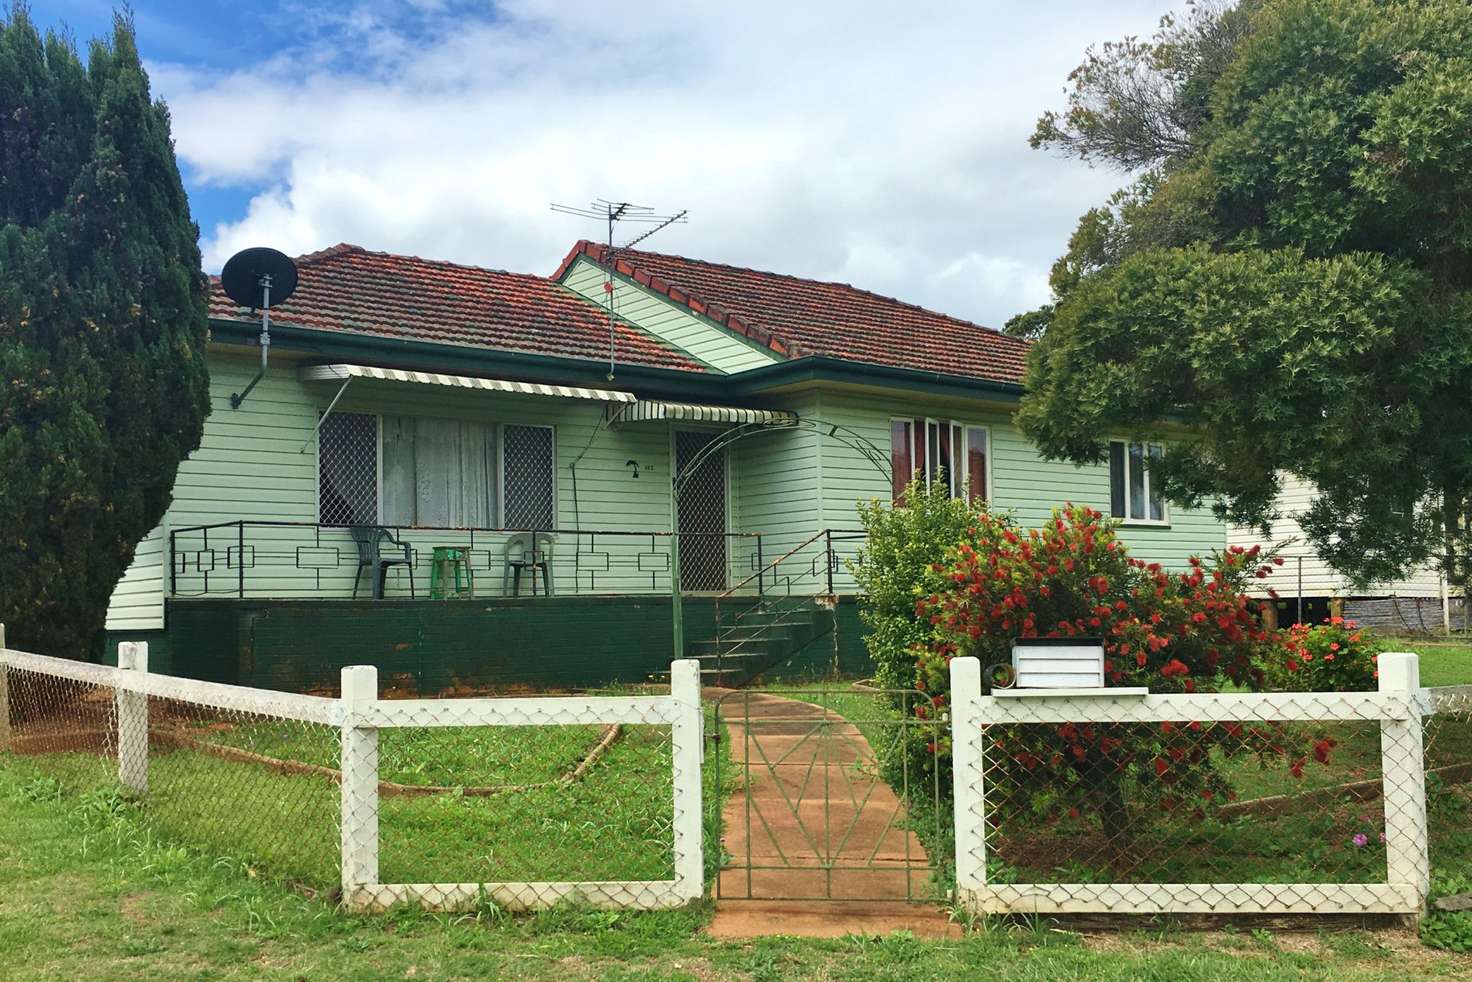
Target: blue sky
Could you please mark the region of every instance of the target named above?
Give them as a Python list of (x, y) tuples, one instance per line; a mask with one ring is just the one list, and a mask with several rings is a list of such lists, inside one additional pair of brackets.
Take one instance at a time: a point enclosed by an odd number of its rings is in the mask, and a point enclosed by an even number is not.
[[(1090, 43), (1150, 32), (1172, 4), (1147, 0), (939, 3), (640, 0), (613, 6), (602, 0), (362, 0), (231, 3), (134, 0), (134, 20), (156, 94), (167, 100), (207, 269), (247, 245), (272, 245), (294, 255), (347, 240), (369, 248), (547, 274), (577, 238), (597, 231), (547, 207), (607, 197), (690, 211), (690, 223), (661, 233), (649, 248), (858, 285), (995, 326), (1047, 299), (1046, 274), (1082, 212), (1125, 180), (1029, 149), (1025, 141), (1039, 112), (1062, 105), (1066, 76)], [(91, 0), (36, 0), (32, 14), (44, 26), (66, 25), (82, 40), (108, 30), (112, 5)]]

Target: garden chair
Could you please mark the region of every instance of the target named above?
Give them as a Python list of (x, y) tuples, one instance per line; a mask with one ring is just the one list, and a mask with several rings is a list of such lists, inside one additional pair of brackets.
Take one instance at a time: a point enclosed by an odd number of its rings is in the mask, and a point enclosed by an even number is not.
[(518, 533), (507, 538), (504, 551), (505, 563), (503, 574), (503, 596), (519, 596), (520, 582), (523, 571), (529, 571), (531, 578), (531, 592), (534, 597), (537, 593), (537, 580), (539, 573), (543, 583), (545, 595), (552, 596), (554, 592), (551, 570), (551, 552), (555, 536), (548, 533)]
[[(358, 564), (352, 596), (355, 600), (364, 570), (372, 571), (372, 596), (374, 600), (383, 599), (386, 575), (390, 567), (403, 566), (408, 572), (411, 599), (415, 596), (412, 553), (408, 543), (399, 541), (389, 529), (379, 526), (352, 526), (350, 531), (358, 551)], [(395, 549), (384, 549), (385, 540), (393, 545)]]

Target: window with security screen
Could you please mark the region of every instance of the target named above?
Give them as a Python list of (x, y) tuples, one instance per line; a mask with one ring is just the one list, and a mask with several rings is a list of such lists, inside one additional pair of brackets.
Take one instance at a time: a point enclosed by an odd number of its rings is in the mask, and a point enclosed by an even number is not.
[(555, 466), (554, 435), (552, 427), (508, 424), (502, 429), (503, 528), (515, 530), (553, 529), (555, 522)]
[(378, 491), (378, 418), (372, 414), (333, 412), (322, 419), (318, 442), (319, 492), (319, 523), (329, 526), (373, 525), (379, 522)]

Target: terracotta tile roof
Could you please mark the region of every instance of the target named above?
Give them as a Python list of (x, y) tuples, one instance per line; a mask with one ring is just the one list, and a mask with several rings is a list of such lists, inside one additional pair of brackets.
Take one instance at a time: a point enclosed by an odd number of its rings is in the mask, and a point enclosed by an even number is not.
[[(615, 257), (616, 268), (622, 274), (785, 356), (824, 355), (847, 360), (1007, 382), (1022, 383), (1028, 343), (982, 326), (850, 286), (655, 253), (623, 249)], [(584, 240), (576, 244), (553, 277), (559, 279), (579, 255), (604, 264), (606, 246)]]
[[(608, 353), (608, 324), (605, 313), (573, 292), (548, 278), (369, 251), (355, 245), (342, 244), (297, 258), (300, 285), (287, 302), (273, 309), (273, 316), (285, 324), (422, 341), (443, 342), (574, 358), (605, 359)], [(692, 371), (707, 371), (700, 363), (644, 333), (621, 323), (617, 330), (617, 355), (621, 362)], [(255, 319), (224, 295), (217, 278), (213, 277), (210, 316), (227, 319)]]

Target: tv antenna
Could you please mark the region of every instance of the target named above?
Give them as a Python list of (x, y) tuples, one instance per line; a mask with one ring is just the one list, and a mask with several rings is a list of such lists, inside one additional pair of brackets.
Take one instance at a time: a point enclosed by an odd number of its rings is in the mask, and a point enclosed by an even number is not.
[(262, 312), (262, 330), (259, 341), (261, 350), (260, 370), (243, 391), (231, 396), (231, 409), (237, 409), (266, 373), (269, 345), (270, 309), (272, 302), (282, 303), (294, 292), (298, 281), (296, 266), (290, 258), (277, 250), (265, 247), (253, 247), (238, 252), (227, 261), (221, 272), (221, 285), (227, 296), (238, 304)]
[[(615, 379), (616, 357), (616, 319), (614, 303), (614, 262), (618, 253), (629, 249), (670, 225), (687, 222), (688, 209), (672, 214), (656, 214), (654, 208), (625, 202), (618, 202), (599, 198), (584, 208), (553, 203), (550, 208), (556, 212), (606, 222), (606, 251), (604, 257), (605, 275), (604, 290), (606, 298), (609, 324), (609, 369), (606, 377), (611, 382)], [(630, 239), (616, 246), (614, 242), (615, 227), (624, 222), (652, 226)]]

